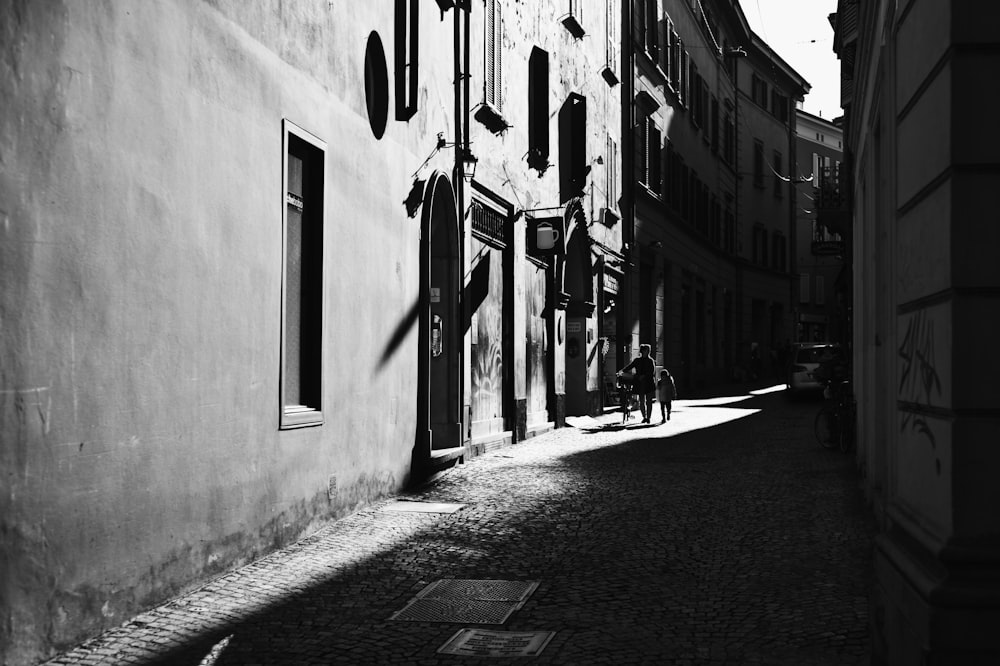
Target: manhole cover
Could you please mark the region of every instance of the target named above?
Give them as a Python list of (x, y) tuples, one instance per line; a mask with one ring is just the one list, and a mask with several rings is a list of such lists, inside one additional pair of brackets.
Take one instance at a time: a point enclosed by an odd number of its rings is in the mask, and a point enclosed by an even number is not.
[(555, 632), (542, 631), (530, 632), (499, 631), (480, 629), (470, 629), (466, 628), (458, 631), (439, 649), (437, 653), (464, 656), (493, 657), (513, 657), (538, 656), (554, 636)]
[(393, 501), (382, 507), (380, 511), (387, 512), (410, 512), (433, 513), (444, 513), (448, 514), (453, 513), (463, 508), (466, 504), (454, 503), (424, 502), (416, 501)]
[(391, 616), (391, 620), (488, 624), (502, 624), (516, 610), (522, 607), (525, 601), (538, 586), (538, 582), (494, 580), (444, 579), (428, 585), (405, 607)]

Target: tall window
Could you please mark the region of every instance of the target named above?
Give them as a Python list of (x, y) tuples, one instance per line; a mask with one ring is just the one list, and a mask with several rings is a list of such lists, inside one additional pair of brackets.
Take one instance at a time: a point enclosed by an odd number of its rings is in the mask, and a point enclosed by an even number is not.
[(543, 172), (548, 168), (550, 151), (549, 132), (549, 57), (547, 52), (534, 46), (529, 58), (528, 73), (528, 166)]
[(719, 146), (719, 103), (717, 98), (713, 95), (711, 98), (711, 125), (710, 129), (711, 141), (711, 150), (713, 154), (717, 154)]
[(775, 150), (773, 153), (773, 163), (772, 167), (775, 173), (774, 176), (774, 186), (773, 193), (776, 198), (783, 198), (784, 182), (780, 174), (782, 173), (783, 167), (782, 161), (783, 163), (782, 152)]
[(661, 187), (661, 155), (662, 145), (661, 132), (656, 126), (652, 117), (646, 116), (639, 120), (636, 157), (637, 177), (640, 182), (659, 196)]
[(772, 237), (772, 267), (777, 270), (782, 271), (786, 270), (787, 266), (787, 246), (784, 234), (780, 232), (775, 232)]
[(558, 114), (559, 130), (559, 156), (556, 160), (560, 177), (560, 200), (564, 202), (573, 197), (582, 195), (585, 188), (588, 171), (587, 148), (587, 98), (572, 92), (563, 104)]
[(664, 14), (664, 47), (661, 54), (661, 67), (668, 80), (668, 85), (674, 87), (675, 83), (672, 77), (672, 64), (674, 56), (674, 50), (677, 39), (677, 36), (673, 28), (673, 23), (669, 16)]
[(606, 32), (605, 67), (602, 73), (607, 82), (611, 85), (615, 85), (619, 82), (617, 73), (619, 56), (618, 23), (619, 17), (616, 15), (615, 0), (605, 0)]
[(729, 109), (730, 103), (726, 101), (727, 110), (725, 113), (724, 124), (723, 157), (726, 163), (733, 165), (735, 160), (735, 121), (733, 115)]
[(692, 96), (689, 102), (691, 123), (697, 128), (703, 127), (703, 111), (700, 94), (701, 88), (701, 78), (699, 74), (697, 65), (691, 60), (689, 74), (690, 88)]
[(736, 232), (735, 217), (728, 203), (727, 204), (724, 219), (724, 247), (726, 251), (731, 254), (735, 254), (736, 250)]
[(619, 195), (618, 194), (618, 147), (616, 142), (612, 136), (608, 134), (606, 140), (607, 146), (605, 158), (606, 188), (606, 207), (610, 209), (617, 209)]
[(669, 35), (670, 43), (670, 51), (668, 75), (669, 81), (675, 92), (680, 92), (680, 72), (681, 60), (682, 42), (675, 31), (671, 28)]
[(754, 140), (753, 161), (753, 183), (755, 187), (764, 187), (764, 173), (763, 175), (764, 150), (763, 143), (758, 140)]
[(498, 112), (502, 112), (503, 101), (502, 94), (502, 24), (502, 9), (501, 0), (486, 0), (485, 12), (486, 16), (484, 93), (484, 101)]
[(644, 38), (645, 47), (647, 53), (654, 62), (657, 62), (659, 53), (657, 0), (645, 0), (644, 5), (644, 9), (645, 19), (643, 24), (645, 33)]
[(754, 102), (766, 110), (768, 107), (768, 84), (762, 79), (755, 74), (752, 74), (752, 98)]
[(418, 0), (395, 0), (395, 72), (396, 116), (398, 120), (408, 121), (417, 111), (418, 66), (419, 4)]
[[(689, 104), (689, 56), (688, 52), (682, 50), (680, 56), (680, 96), (682, 104)], [(683, 42), (680, 43), (683, 47)]]
[(322, 308), (324, 194), (324, 157), (327, 144), (285, 119), (283, 123), (284, 163), (283, 168), (283, 250), (280, 407), (280, 428), (291, 428), (322, 424), (323, 313)]
[(771, 114), (784, 123), (787, 123), (789, 118), (789, 98), (781, 94), (778, 90), (772, 89), (771, 96)]

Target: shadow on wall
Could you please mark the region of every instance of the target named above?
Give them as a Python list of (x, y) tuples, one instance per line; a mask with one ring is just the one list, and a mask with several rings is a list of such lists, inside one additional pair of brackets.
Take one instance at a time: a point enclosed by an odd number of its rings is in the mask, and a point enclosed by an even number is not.
[(389, 339), (383, 351), (376, 369), (377, 371), (381, 371), (398, 350), (403, 341), (419, 320), (421, 305), (419, 297), (405, 315), (396, 327), (392, 335)]

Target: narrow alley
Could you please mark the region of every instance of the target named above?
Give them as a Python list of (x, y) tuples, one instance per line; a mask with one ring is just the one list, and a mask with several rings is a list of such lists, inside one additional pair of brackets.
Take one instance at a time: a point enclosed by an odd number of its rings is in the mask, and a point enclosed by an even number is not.
[[(868, 592), (872, 585), (872, 523), (852, 457), (818, 447), (811, 429), (818, 401), (789, 401), (782, 392), (758, 392), (677, 402), (670, 422), (647, 426), (634, 419), (623, 429), (619, 413), (570, 420), (574, 426), (488, 453), (451, 470), (417, 492), (376, 503), (283, 550), (223, 576), (53, 659), (49, 664), (466, 664), (503, 647), (486, 636), (473, 636), (458, 657), (438, 651), (463, 628), (520, 632), (506, 648), (524, 647), (531, 632), (541, 632), (534, 646), (539, 664), (864, 664), (869, 662)], [(480, 591), (501, 580), (527, 590), (492, 603), (506, 619), (494, 624), (476, 624), (477, 602), (442, 598), (419, 613), (400, 613), (430, 585), (442, 579), (479, 581)]]

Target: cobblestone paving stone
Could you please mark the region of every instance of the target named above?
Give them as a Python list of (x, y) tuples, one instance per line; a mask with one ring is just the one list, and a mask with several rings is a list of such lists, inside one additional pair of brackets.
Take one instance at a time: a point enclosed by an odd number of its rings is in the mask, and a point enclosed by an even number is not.
[(729, 403), (723, 400), (678, 401), (673, 419), (664, 425), (619, 427), (617, 414), (604, 415), (477, 458), (402, 499), (464, 503), (468, 506), (452, 515), (380, 511), (388, 500), (339, 521), (288, 548), (217, 579), (197, 591), (166, 603), (52, 660), (50, 664), (496, 664), (498, 660), (435, 653), (463, 624), (388, 620), (429, 583), (442, 578), (539, 581), (539, 587), (501, 629), (558, 632), (534, 664), (759, 664), (832, 665), (869, 663), (868, 608), (873, 530), (852, 459), (816, 446), (811, 430), (817, 402), (789, 402), (779, 393)]

